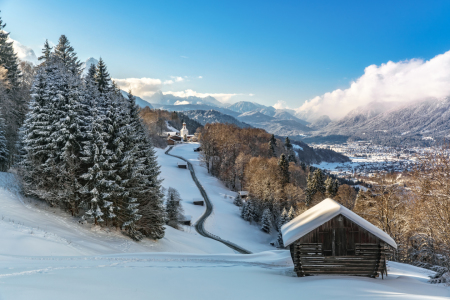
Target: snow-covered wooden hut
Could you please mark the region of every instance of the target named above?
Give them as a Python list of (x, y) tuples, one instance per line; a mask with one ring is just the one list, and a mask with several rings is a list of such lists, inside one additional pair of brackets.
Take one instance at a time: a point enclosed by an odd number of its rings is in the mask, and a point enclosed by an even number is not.
[(242, 200), (243, 198), (244, 200), (248, 197), (249, 193), (248, 191), (240, 191), (238, 192)]
[(390, 247), (397, 248), (397, 244), (388, 234), (343, 206), (331, 199), (326, 199), (281, 227), (284, 247), (289, 247), (294, 264), (294, 269), (299, 277), (310, 275), (327, 274), (334, 274), (377, 277), (387, 273), (386, 264), (386, 252)]
[(178, 169), (179, 168), (187, 169), (187, 163), (183, 161), (179, 162), (177, 162)]

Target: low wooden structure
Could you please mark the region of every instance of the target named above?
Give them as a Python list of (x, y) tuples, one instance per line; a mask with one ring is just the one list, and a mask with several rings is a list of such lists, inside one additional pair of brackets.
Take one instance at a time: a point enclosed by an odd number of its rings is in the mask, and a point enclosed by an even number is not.
[(331, 199), (326, 199), (281, 227), (285, 247), (289, 246), (295, 271), (299, 277), (311, 275), (331, 274), (377, 277), (387, 275), (386, 260), (386, 253), (390, 247), (397, 248), (395, 241), (384, 232), (348, 209)]
[(242, 199), (244, 200), (248, 197), (249, 193), (248, 191), (240, 191), (238, 192), (241, 198)]
[(188, 169), (187, 168), (187, 163), (185, 162), (178, 162), (177, 164), (178, 168)]
[(168, 145), (172, 145), (181, 144), (182, 142), (182, 138), (180, 136), (176, 135), (171, 135), (173, 136), (168, 136), (167, 139), (167, 143)]
[(183, 225), (190, 226), (191, 226), (191, 224), (192, 216), (188, 215), (184, 215), (186, 216), (183, 216), (183, 220), (179, 222)]
[(203, 200), (201, 201), (193, 201), (193, 204), (196, 205), (204, 206), (204, 201)]

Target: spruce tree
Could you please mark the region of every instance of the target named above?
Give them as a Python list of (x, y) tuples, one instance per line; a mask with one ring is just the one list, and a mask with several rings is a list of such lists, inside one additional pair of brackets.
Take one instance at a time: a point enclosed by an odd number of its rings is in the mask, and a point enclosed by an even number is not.
[(8, 168), (14, 163), (14, 159), (17, 152), (16, 145), (17, 147), (18, 133), (19, 129), (23, 124), (28, 107), (29, 95), (29, 87), (24, 84), (22, 80), (22, 76), (17, 55), (13, 47), (13, 42), (8, 40), (9, 38), (9, 33), (5, 31), (5, 25), (0, 17), (0, 69), (5, 72), (3, 80), (3, 84), (4, 92), (0, 98), (0, 104), (3, 110), (2, 112), (5, 123), (4, 134), (7, 142), (8, 158), (6, 167)]
[(245, 201), (242, 206), (241, 213), (241, 218), (242, 218), (246, 221), (248, 221), (248, 201)]
[(161, 181), (158, 177), (160, 173), (160, 168), (157, 162), (153, 146), (146, 133), (141, 119), (139, 115), (139, 108), (135, 102), (135, 98), (130, 90), (127, 98), (122, 98), (121, 94), (117, 95), (125, 103), (123, 120), (125, 120), (121, 138), (125, 145), (121, 162), (122, 170), (119, 174), (128, 181), (123, 183), (127, 191), (136, 198), (139, 205), (139, 214), (142, 215), (136, 224), (136, 228), (147, 236), (157, 239), (164, 237), (165, 212), (163, 205), (163, 196), (161, 192)]
[(42, 50), (42, 55), (37, 59), (43, 63), (47, 62), (50, 58), (52, 51), (52, 47), (50, 47), (50, 46), (47, 39)]
[(8, 170), (8, 164), (9, 152), (5, 135), (5, 127), (4, 120), (0, 115), (0, 171), (5, 172)]
[(101, 94), (107, 93), (113, 89), (112, 84), (109, 73), (108, 74), (107, 68), (102, 58), (100, 58), (96, 68), (97, 72), (95, 76), (95, 80), (98, 88)]
[(293, 207), (291, 206), (288, 212), (287, 213), (286, 218), (287, 222), (288, 222), (292, 221), (295, 217), (295, 211)]
[(289, 138), (287, 136), (285, 139), (285, 147), (287, 151), (291, 150), (293, 147), (291, 143)]
[(173, 188), (169, 187), (167, 195), (166, 206), (167, 223), (168, 225), (177, 229), (179, 224), (183, 219), (183, 209), (180, 202), (181, 198), (177, 190)]
[(233, 202), (233, 204), (234, 204), (239, 207), (243, 205), (242, 200), (239, 193), (238, 193), (235, 198)]
[(327, 177), (324, 184), (325, 184), (326, 192), (326, 196), (332, 198), (336, 196), (338, 191), (339, 186), (339, 182), (336, 178), (336, 180), (334, 180), (330, 177)]
[(283, 186), (284, 186), (289, 183), (290, 180), (289, 163), (287, 160), (285, 155), (283, 154), (282, 153), (278, 162), (280, 177), (280, 181)]
[(7, 77), (10, 84), (10, 89), (14, 89), (18, 87), (20, 78), (21, 78), (21, 73), (19, 67), (17, 55), (14, 50), (12, 41), (8, 41), (10, 33), (6, 32), (4, 29), (6, 25), (0, 17), (0, 65), (4, 67), (7, 71)]
[(275, 146), (276, 148), (276, 140), (274, 136), (274, 134), (273, 133), (269, 141), (268, 146), (268, 156), (271, 157), (276, 157)]
[(313, 174), (313, 180), (314, 190), (323, 194), (325, 194), (325, 190), (326, 190), (325, 186), (325, 182), (323, 173), (321, 169), (316, 169)]
[(261, 218), (261, 230), (267, 233), (270, 233), (272, 225), (272, 215), (269, 209), (267, 208), (266, 208), (263, 213), (262, 217)]
[(69, 41), (65, 35), (61, 35), (58, 43), (55, 47), (54, 52), (55, 57), (57, 57), (66, 68), (75, 75), (81, 74), (82, 70), (81, 68), (82, 64), (78, 59), (77, 55), (74, 50)]
[(305, 190), (305, 202), (306, 206), (309, 206), (311, 204), (313, 196), (314, 196), (316, 192), (313, 180), (313, 177), (311, 173), (309, 173), (307, 177), (307, 186)]

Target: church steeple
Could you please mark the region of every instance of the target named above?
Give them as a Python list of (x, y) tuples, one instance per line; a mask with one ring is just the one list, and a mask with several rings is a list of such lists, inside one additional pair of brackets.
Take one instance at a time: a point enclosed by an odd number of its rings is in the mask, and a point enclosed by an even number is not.
[(186, 129), (186, 124), (187, 123), (183, 122), (183, 126), (181, 130), (180, 131), (180, 135), (183, 139), (183, 140), (187, 141), (187, 137), (189, 134), (187, 127)]

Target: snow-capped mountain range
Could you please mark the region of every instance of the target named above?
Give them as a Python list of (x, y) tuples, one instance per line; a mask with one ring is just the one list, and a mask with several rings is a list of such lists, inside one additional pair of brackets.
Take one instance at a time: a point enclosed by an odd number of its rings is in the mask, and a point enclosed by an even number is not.
[[(294, 110), (286, 109), (277, 109), (254, 102), (242, 101), (231, 104), (226, 104), (219, 101), (212, 96), (204, 97), (191, 96), (187, 97), (180, 97), (158, 91), (146, 100), (137, 97), (136, 101), (139, 106), (162, 109), (172, 111), (182, 111), (194, 115), (203, 122), (225, 122), (237, 124), (248, 124), (254, 127), (262, 128), (275, 135), (296, 137), (302, 140), (306, 135), (309, 141), (315, 141), (315, 139), (326, 140), (330, 137), (341, 137), (340, 140), (344, 141), (348, 138), (370, 140), (374, 142), (384, 143), (389, 141), (391, 143), (395, 140), (400, 143), (428, 144), (436, 139), (448, 137), (450, 130), (450, 98), (436, 99), (427, 99), (408, 104), (379, 102), (375, 101), (350, 111), (346, 116), (341, 119), (332, 121), (326, 114), (308, 122), (304, 120), (310, 117)], [(85, 73), (92, 64), (97, 64), (98, 60), (91, 57), (83, 63)], [(218, 113), (211, 113), (212, 109)]]

